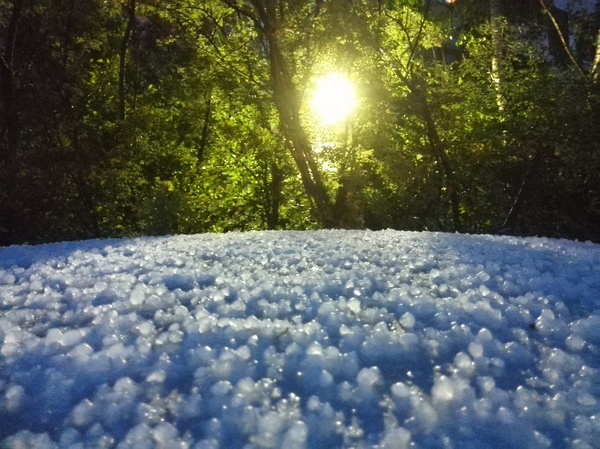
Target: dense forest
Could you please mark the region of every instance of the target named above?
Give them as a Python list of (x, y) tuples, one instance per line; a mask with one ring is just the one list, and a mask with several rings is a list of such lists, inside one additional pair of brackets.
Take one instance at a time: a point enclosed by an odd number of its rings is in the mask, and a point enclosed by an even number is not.
[[(0, 0), (0, 245), (106, 237), (278, 229), (350, 228), (419, 230), (534, 235), (600, 241), (600, 1), (497, 0)], [(341, 73), (355, 85), (358, 106), (344, 122), (325, 126), (317, 121), (307, 105), (318, 77), (332, 72)]]

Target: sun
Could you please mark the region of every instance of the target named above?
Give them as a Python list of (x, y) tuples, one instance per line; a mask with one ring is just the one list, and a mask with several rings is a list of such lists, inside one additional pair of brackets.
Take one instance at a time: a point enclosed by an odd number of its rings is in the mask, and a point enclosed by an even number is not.
[(318, 117), (320, 122), (324, 125), (335, 125), (345, 120), (352, 112), (356, 106), (356, 97), (353, 85), (350, 82), (345, 76), (337, 73), (331, 73), (316, 80), (315, 86), (310, 103), (310, 107)]

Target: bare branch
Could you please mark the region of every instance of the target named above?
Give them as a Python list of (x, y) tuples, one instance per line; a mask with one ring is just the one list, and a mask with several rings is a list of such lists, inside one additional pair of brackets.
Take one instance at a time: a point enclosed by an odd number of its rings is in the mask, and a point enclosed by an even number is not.
[(548, 16), (552, 23), (563, 46), (563, 48), (579, 74), (584, 78), (588, 78), (585, 73), (575, 58), (571, 51), (563, 33), (556, 19), (552, 13), (546, 5), (544, 0), (539, 0), (543, 10)]

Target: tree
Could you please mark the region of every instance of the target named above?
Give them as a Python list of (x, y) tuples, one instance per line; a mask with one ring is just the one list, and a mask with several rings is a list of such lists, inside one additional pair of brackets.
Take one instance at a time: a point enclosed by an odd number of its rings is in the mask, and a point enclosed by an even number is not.
[[(600, 220), (598, 140), (598, 13), (570, 10), (568, 47), (574, 60), (565, 65), (546, 56), (545, 35), (557, 27), (543, 20), (541, 0), (463, 1), (326, 1), (212, 0), (208, 1), (100, 0), (36, 1), (0, 0), (0, 239), (3, 244), (97, 237), (233, 230), (332, 227), (360, 227), (495, 232), (504, 227), (515, 233), (599, 239), (594, 223)], [(309, 113), (307, 97), (316, 76), (333, 70), (344, 72), (357, 83), (360, 107), (343, 126), (319, 128)]]
[(431, 89), (429, 82), (431, 73), (425, 61), (423, 49), (441, 46), (441, 37), (445, 23), (442, 18), (432, 16), (431, 5), (428, 1), (423, 5), (417, 4), (410, 6), (396, 5), (388, 9), (383, 7), (379, 14), (374, 41), (381, 63), (386, 67), (388, 72), (402, 88), (398, 91), (406, 94), (403, 100), (408, 103), (403, 106), (419, 118), (422, 123), (424, 136), (427, 141), (433, 164), (437, 165), (443, 174), (445, 186), (441, 187), (450, 202), (450, 207), (452, 224), (450, 229), (461, 230), (460, 205), (460, 188), (456, 178), (456, 174), (443, 137), (440, 135), (439, 126), (432, 110)]
[(264, 51), (269, 64), (270, 80), (274, 103), (277, 109), (283, 132), (287, 140), (290, 152), (298, 168), (306, 192), (314, 203), (319, 221), (326, 227), (335, 226), (334, 206), (326, 188), (321, 171), (317, 164), (308, 136), (301, 122), (300, 114), (301, 98), (297, 78), (298, 74), (294, 72), (294, 68), (307, 62), (295, 60), (293, 50), (290, 50), (290, 40), (285, 40), (285, 35), (294, 32), (307, 33), (311, 30), (287, 30), (288, 23), (300, 23), (308, 21), (310, 29), (316, 16), (315, 11), (311, 11), (307, 2), (303, 1), (286, 2), (278, 1), (254, 0), (248, 3), (226, 0), (225, 3), (252, 23), (257, 34), (261, 50)]

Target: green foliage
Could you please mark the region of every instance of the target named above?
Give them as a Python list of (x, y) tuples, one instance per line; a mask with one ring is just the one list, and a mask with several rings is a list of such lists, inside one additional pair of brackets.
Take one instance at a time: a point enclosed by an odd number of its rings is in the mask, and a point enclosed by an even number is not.
[[(422, 230), (496, 232), (600, 240), (600, 111), (600, 88), (571, 68), (556, 65), (546, 56), (544, 31), (531, 16), (528, 23), (500, 19), (491, 30), (484, 2), (464, 1), (453, 10), (434, 2), (275, 1), (276, 32), (269, 36), (251, 3), (240, 1), (137, 1), (131, 35), (126, 39), (127, 13), (121, 1), (23, 2), (20, 11), (13, 2), (0, 1), (0, 54), (9, 69), (0, 72), (0, 244), (100, 237), (272, 229), (312, 229), (323, 225), (315, 203), (319, 199), (334, 210), (338, 226)], [(347, 74), (357, 86), (360, 107), (345, 125), (324, 130), (311, 117), (306, 103), (314, 77), (333, 70)], [(594, 55), (596, 18), (582, 12), (572, 17), (576, 56), (585, 68)], [(315, 158), (309, 171), (300, 164), (291, 131), (307, 139), (304, 157)], [(326, 198), (317, 196), (306, 181), (307, 172), (322, 184)], [(491, 77), (491, 59), (498, 58), (499, 83)], [(275, 67), (270, 45), (278, 45), (281, 59)], [(292, 105), (293, 124), (282, 113), (282, 105)], [(492, 45), (494, 31), (502, 38), (500, 54)], [(289, 78), (275, 88), (282, 72)]]

